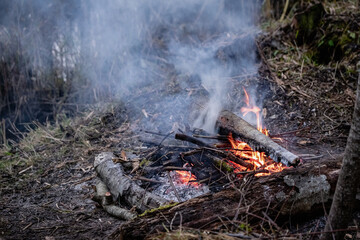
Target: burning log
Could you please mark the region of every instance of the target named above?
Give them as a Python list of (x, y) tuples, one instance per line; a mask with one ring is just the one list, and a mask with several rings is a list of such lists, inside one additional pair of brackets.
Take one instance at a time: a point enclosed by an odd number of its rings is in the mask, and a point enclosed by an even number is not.
[(123, 197), (126, 203), (127, 203), (131, 206), (134, 206), (142, 212), (150, 208), (156, 208), (167, 203), (168, 201), (162, 198), (147, 191), (139, 186), (128, 177), (124, 173), (123, 167), (119, 164), (115, 164), (113, 161), (114, 156), (113, 153), (107, 152), (103, 152), (95, 157), (94, 165), (95, 169), (99, 175), (102, 180), (110, 190), (111, 193), (114, 197), (116, 199)]
[(290, 152), (275, 142), (269, 137), (260, 132), (254, 127), (250, 124), (230, 111), (225, 110), (221, 112), (216, 124), (217, 127), (220, 134), (227, 134), (232, 133), (236, 137), (250, 145), (250, 147), (256, 151), (264, 152), (276, 162), (280, 162), (287, 166), (295, 166), (299, 164), (300, 158), (294, 154)]
[(216, 149), (210, 148), (205, 148), (205, 150), (212, 152), (214, 152), (218, 154), (222, 157), (227, 158), (232, 161), (250, 170), (254, 169), (254, 165), (250, 163), (246, 162), (240, 158), (239, 158), (229, 151), (224, 151)]
[[(227, 158), (232, 161), (245, 167), (246, 168), (251, 170), (255, 168), (254, 167), (253, 164), (246, 162), (243, 160), (235, 156), (235, 155), (228, 151), (221, 151), (223, 150), (213, 148), (209, 145), (193, 137), (183, 134), (176, 134), (175, 137), (177, 139), (190, 142), (199, 146), (203, 147), (202, 149), (215, 153), (219, 155), (224, 158)], [(189, 153), (188, 153), (185, 153), (181, 155), (184, 156)], [(193, 151), (197, 151), (200, 149), (197, 149)], [(190, 153), (190, 154), (194, 153), (192, 152)]]

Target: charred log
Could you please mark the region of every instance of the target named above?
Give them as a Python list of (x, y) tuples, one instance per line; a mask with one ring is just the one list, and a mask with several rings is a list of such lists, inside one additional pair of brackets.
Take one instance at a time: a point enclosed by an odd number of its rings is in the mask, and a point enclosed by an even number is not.
[(181, 134), (177, 133), (176, 135), (175, 133), (175, 139), (181, 140), (185, 141), (190, 142), (199, 146), (207, 147), (211, 147), (211, 146), (193, 137), (183, 134)]
[(183, 134), (176, 134), (175, 137), (177, 139), (190, 142), (204, 148), (198, 149), (180, 154), (182, 155), (182, 157), (196, 153), (196, 152), (204, 150), (220, 156), (221, 157), (226, 158), (234, 162), (251, 170), (254, 169), (254, 165), (245, 161), (240, 158), (239, 158), (229, 151), (226, 151), (214, 148), (207, 144), (193, 137)]
[(206, 148), (207, 151), (215, 153), (224, 158), (226, 158), (242, 166), (246, 167), (246, 168), (251, 170), (254, 169), (254, 165), (245, 161), (240, 158), (236, 156), (232, 153), (229, 151), (225, 151), (217, 149), (210, 148)]
[(234, 137), (238, 138), (243, 141), (247, 143), (250, 147), (256, 151), (265, 152), (269, 156), (276, 162), (280, 162), (287, 166), (295, 166), (300, 162), (300, 158), (273, 141), (271, 138), (263, 134), (250, 124), (230, 111), (225, 110), (221, 112), (216, 124), (220, 134), (227, 134), (232, 133)]

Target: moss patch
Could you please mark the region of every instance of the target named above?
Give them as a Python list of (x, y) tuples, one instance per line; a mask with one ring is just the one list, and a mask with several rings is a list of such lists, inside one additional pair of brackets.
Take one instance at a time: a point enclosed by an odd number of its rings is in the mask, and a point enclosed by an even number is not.
[(143, 213), (139, 215), (138, 216), (138, 217), (142, 217), (148, 214), (149, 214), (159, 211), (166, 209), (172, 208), (173, 207), (179, 204), (180, 203), (174, 202), (176, 203), (171, 203), (166, 205), (160, 206), (160, 207), (147, 210)]

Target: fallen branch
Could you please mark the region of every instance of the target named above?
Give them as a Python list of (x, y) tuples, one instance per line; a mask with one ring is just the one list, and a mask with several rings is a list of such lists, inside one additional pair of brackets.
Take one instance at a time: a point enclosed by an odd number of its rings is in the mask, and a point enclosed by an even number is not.
[(109, 188), (115, 199), (122, 197), (128, 205), (134, 206), (142, 212), (148, 209), (152, 208), (156, 208), (167, 203), (167, 200), (151, 193), (147, 191), (139, 186), (127, 176), (125, 175), (121, 164), (114, 164), (112, 160), (114, 156), (113, 153), (107, 152), (103, 152), (95, 157), (94, 165), (95, 169), (108, 188)]
[(96, 194), (97, 195), (93, 196), (92, 200), (98, 202), (103, 208), (103, 209), (111, 215), (125, 220), (130, 220), (135, 218), (136, 214), (128, 210), (115, 205), (114, 206), (112, 196), (110, 193), (105, 183), (100, 180), (99, 180), (96, 186)]
[(120, 218), (126, 220), (131, 220), (135, 218), (136, 216), (137, 215), (128, 210), (117, 206), (115, 205), (105, 205), (104, 207), (103, 205), (104, 210), (110, 214), (111, 215), (115, 217)]

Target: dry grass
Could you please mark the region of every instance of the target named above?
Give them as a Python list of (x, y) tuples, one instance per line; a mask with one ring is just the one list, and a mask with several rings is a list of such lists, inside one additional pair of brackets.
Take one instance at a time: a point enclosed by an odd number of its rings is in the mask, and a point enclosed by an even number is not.
[[(18, 136), (19, 142), (12, 140), (7, 140), (11, 145), (3, 144), (0, 150), (0, 172), (12, 175), (17, 174), (28, 167), (39, 166), (39, 172), (41, 170), (43, 162), (47, 162), (49, 157), (58, 161), (67, 161), (67, 156), (71, 155), (84, 157), (89, 153), (95, 151), (100, 151), (106, 145), (117, 144), (115, 137), (109, 138), (115, 133), (114, 128), (119, 127), (124, 120), (124, 116), (118, 116), (125, 113), (120, 111), (121, 103), (115, 103), (115, 105), (109, 104), (102, 106), (94, 106), (88, 111), (81, 114), (75, 118), (70, 118), (64, 115), (59, 115), (55, 123), (51, 124), (49, 122), (42, 124), (36, 121), (31, 124), (33, 126), (26, 125), (27, 132), (18, 131), (13, 125), (13, 133)], [(108, 116), (111, 118), (108, 123), (104, 124), (104, 117)]]

